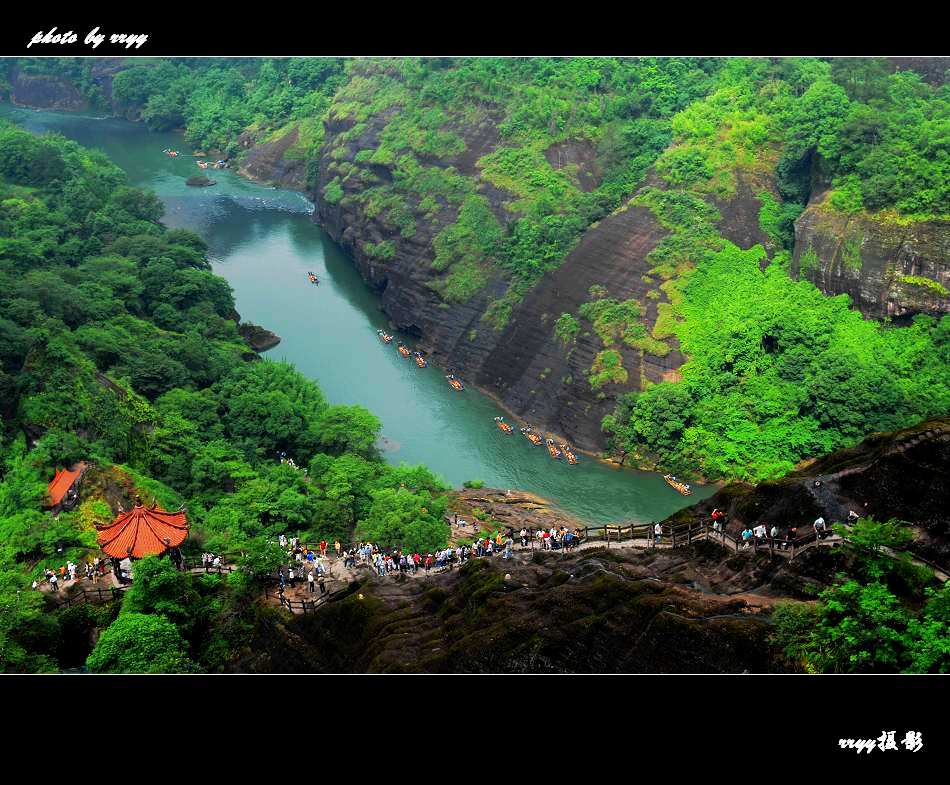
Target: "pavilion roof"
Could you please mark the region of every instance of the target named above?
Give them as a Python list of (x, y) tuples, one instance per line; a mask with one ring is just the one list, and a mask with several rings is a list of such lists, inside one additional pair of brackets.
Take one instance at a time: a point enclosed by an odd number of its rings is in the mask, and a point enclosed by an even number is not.
[(86, 465), (83, 461), (69, 470), (57, 468), (53, 479), (48, 486), (48, 491), (51, 501), (51, 506), (59, 505), (68, 490), (81, 475)]
[(98, 543), (105, 553), (116, 558), (140, 558), (150, 555), (158, 555), (173, 547), (181, 545), (187, 537), (189, 525), (184, 512), (169, 512), (155, 506), (147, 508), (138, 502), (133, 509), (119, 514), (110, 525), (96, 527)]

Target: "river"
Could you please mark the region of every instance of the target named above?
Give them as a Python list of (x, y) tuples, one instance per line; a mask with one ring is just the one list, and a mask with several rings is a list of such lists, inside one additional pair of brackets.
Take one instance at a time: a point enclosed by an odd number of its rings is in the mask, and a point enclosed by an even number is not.
[[(191, 229), (207, 240), (214, 270), (231, 284), (241, 318), (277, 332), (282, 342), (266, 356), (292, 362), (300, 371), (317, 381), (329, 402), (364, 405), (382, 421), (382, 452), (389, 462), (423, 463), (456, 488), (467, 480), (483, 480), (487, 486), (531, 491), (589, 523), (658, 520), (712, 493), (715, 487), (695, 485), (692, 498), (681, 497), (657, 474), (613, 467), (580, 454), (578, 465), (552, 460), (544, 448), (531, 446), (519, 433), (504, 435), (492, 419), (505, 413), (490, 399), (470, 386), (462, 392), (452, 391), (439, 367), (420, 368), (396, 352), (396, 339), (412, 340), (397, 333), (393, 345), (384, 345), (376, 335), (377, 328), (390, 329), (376, 296), (365, 284), (342, 250), (312, 220), (313, 205), (301, 194), (251, 182), (226, 169), (205, 171), (218, 184), (201, 189), (185, 185), (186, 177), (201, 173), (180, 133), (151, 133), (142, 125), (121, 120), (23, 109), (0, 103), (0, 116), (34, 132), (55, 131), (88, 147), (98, 147), (128, 173), (131, 184), (153, 190), (166, 205), (165, 225)], [(312, 269), (321, 282), (313, 287), (305, 276)], [(165, 147), (181, 151), (177, 159), (162, 154)]]

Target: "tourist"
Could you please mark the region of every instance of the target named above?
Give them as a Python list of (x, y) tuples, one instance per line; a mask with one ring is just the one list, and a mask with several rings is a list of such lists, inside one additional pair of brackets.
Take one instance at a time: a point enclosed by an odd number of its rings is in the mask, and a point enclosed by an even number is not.
[(520, 535), (521, 542), (522, 548), (527, 547), (528, 543), (528, 533), (526, 528), (522, 528)]
[(773, 525), (770, 531), (770, 539), (774, 542), (778, 535), (778, 531), (777, 526)]
[(655, 543), (659, 544), (662, 539), (662, 527), (661, 523), (657, 522), (654, 526), (654, 535)]
[(291, 588), (295, 588), (295, 580), (296, 580), (294, 571), (293, 566), (290, 566), (288, 574), (288, 579), (290, 583)]
[(824, 539), (826, 532), (826, 526), (824, 518), (820, 516), (820, 517), (816, 519), (813, 525), (816, 534), (816, 538), (820, 540)]
[(310, 570), (307, 575), (309, 592), (312, 594), (315, 592), (315, 578), (313, 570)]
[(339, 540), (335, 540), (334, 545), (334, 547), (337, 558), (339, 558), (341, 554), (342, 546)]
[(319, 545), (320, 549), (321, 558), (325, 558), (328, 544), (325, 540), (322, 540)]
[(747, 549), (750, 547), (753, 535), (753, 531), (747, 526), (742, 532), (741, 535), (744, 545), (743, 547)]
[(318, 582), (319, 587), (321, 596), (325, 595), (327, 591), (325, 584), (325, 580), (322, 576)]
[(761, 523), (755, 527), (754, 532), (756, 539), (757, 545), (763, 545), (765, 541), (766, 533), (766, 528), (764, 524)]
[(424, 567), (427, 577), (431, 569), (433, 557), (431, 553), (428, 553), (424, 561)]
[(50, 576), (49, 581), (51, 588), (51, 592), (58, 592), (58, 580), (55, 574)]

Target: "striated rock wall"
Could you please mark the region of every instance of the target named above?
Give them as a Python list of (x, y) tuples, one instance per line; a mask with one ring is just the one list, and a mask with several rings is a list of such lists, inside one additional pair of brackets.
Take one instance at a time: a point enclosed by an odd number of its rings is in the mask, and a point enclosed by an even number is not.
[(950, 222), (937, 220), (909, 222), (890, 220), (882, 216), (854, 215), (834, 211), (823, 204), (823, 195), (818, 195), (795, 223), (796, 242), (790, 272), (794, 277), (805, 276), (828, 295), (848, 294), (857, 308), (870, 318), (909, 317), (919, 313), (940, 314), (950, 312), (950, 297), (945, 293), (950, 287)]
[(820, 514), (830, 523), (847, 521), (849, 509), (883, 522), (893, 517), (916, 526), (916, 538), (912, 548), (916, 553), (941, 565), (950, 565), (950, 484), (945, 480), (950, 474), (950, 420), (949, 416), (929, 420), (902, 431), (872, 435), (859, 444), (807, 463), (781, 479), (755, 485), (732, 483), (708, 499), (672, 515), (671, 520), (706, 519), (716, 506), (730, 514), (729, 529), (737, 534), (746, 524), (753, 526), (760, 522), (777, 525), (780, 529), (795, 524), (803, 535)]
[(286, 158), (287, 151), (297, 143), (299, 135), (299, 128), (295, 127), (280, 138), (270, 142), (256, 143), (254, 135), (246, 132), (238, 138), (239, 145), (247, 151), (240, 164), (239, 173), (252, 179), (300, 191), (305, 190), (307, 165), (303, 158)]
[[(368, 217), (352, 197), (361, 190), (393, 176), (384, 164), (357, 170), (342, 182), (344, 197), (332, 205), (323, 197), (323, 189), (336, 175), (336, 159), (324, 154), (315, 193), (315, 218), (352, 257), (363, 278), (381, 295), (380, 305), (395, 327), (414, 336), (436, 364), (461, 376), (495, 398), (517, 417), (590, 451), (602, 451), (606, 440), (599, 426), (603, 416), (614, 411), (618, 395), (641, 388), (645, 379), (653, 383), (671, 377), (685, 359), (671, 338), (672, 351), (661, 358), (626, 346), (619, 349), (629, 380), (593, 391), (586, 376), (602, 346), (599, 337), (584, 322), (575, 344), (566, 347), (554, 337), (554, 323), (562, 313), (574, 313), (591, 298), (589, 290), (594, 284), (605, 287), (610, 298), (639, 301), (649, 330), (656, 324), (657, 303), (667, 301), (663, 292), (657, 300), (645, 296), (662, 282), (648, 276), (653, 265), (645, 258), (667, 233), (648, 209), (631, 205), (609, 216), (588, 231), (558, 269), (544, 277), (513, 310), (507, 323), (501, 331), (482, 318), (491, 303), (505, 294), (509, 282), (500, 272), (480, 291), (465, 303), (444, 303), (429, 285), (442, 275), (431, 269), (432, 241), (440, 229), (456, 220), (455, 208), (442, 208), (434, 223), (418, 219), (416, 235), (406, 239), (381, 216)], [(754, 186), (742, 179), (735, 200), (714, 200), (722, 215), (719, 227), (725, 237), (744, 247), (769, 241), (758, 226), (759, 203)], [(491, 117), (475, 127), (452, 129), (466, 140), (466, 150), (457, 157), (438, 162), (470, 175), (478, 172), (475, 162), (500, 142)], [(580, 144), (553, 146), (545, 154), (555, 168), (571, 167), (585, 186), (591, 188), (598, 174), (590, 150)], [(379, 133), (389, 115), (384, 113), (365, 122), (358, 138), (348, 142), (343, 160), (352, 163), (360, 151), (376, 149)], [(516, 217), (504, 206), (513, 196), (484, 182), (479, 188), (502, 225)], [(351, 119), (327, 122), (325, 151), (332, 148), (332, 139), (354, 127)], [(366, 246), (387, 239), (394, 242), (395, 254), (384, 261), (366, 252)], [(650, 177), (647, 184), (663, 187), (656, 177)]]
[(56, 76), (22, 74), (17, 69), (12, 76), (10, 98), (14, 105), (63, 111), (81, 111), (88, 109), (88, 103), (75, 86), (68, 80)]

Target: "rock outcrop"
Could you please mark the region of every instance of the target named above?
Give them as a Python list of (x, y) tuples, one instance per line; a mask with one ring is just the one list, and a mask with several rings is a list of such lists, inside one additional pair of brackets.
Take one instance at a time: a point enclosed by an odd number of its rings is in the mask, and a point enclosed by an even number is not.
[(260, 326), (250, 323), (243, 322), (238, 325), (238, 330), (242, 337), (254, 351), (259, 353), (264, 352), (276, 346), (280, 343), (280, 337), (274, 333)]
[(824, 203), (824, 194), (818, 194), (796, 222), (794, 255), (790, 268), (791, 275), (806, 277), (828, 295), (848, 294), (857, 308), (865, 315), (875, 319), (909, 317), (919, 313), (942, 314), (950, 311), (950, 221), (911, 221), (888, 219), (885, 215), (851, 214), (835, 211)]
[(257, 142), (253, 133), (245, 132), (238, 139), (238, 144), (247, 151), (241, 162), (239, 173), (252, 179), (300, 191), (305, 190), (307, 166), (306, 160), (301, 157), (287, 157), (287, 152), (298, 142), (299, 128), (295, 126), (286, 133), (275, 140), (267, 142)]
[(88, 103), (76, 87), (68, 80), (57, 76), (24, 74), (17, 70), (12, 74), (10, 95), (11, 101), (15, 105), (63, 111), (82, 111), (88, 109)]
[(949, 416), (929, 420), (897, 432), (872, 435), (854, 447), (840, 450), (806, 464), (781, 479), (753, 485), (732, 483), (704, 501), (676, 513), (670, 520), (708, 519), (709, 514), (716, 506), (730, 514), (729, 529), (737, 534), (747, 524), (753, 526), (762, 522), (782, 528), (795, 524), (803, 534), (820, 514), (829, 523), (847, 521), (849, 510), (883, 521), (895, 518), (913, 525), (916, 536), (911, 549), (920, 556), (945, 566), (950, 565), (950, 482), (950, 420)]

